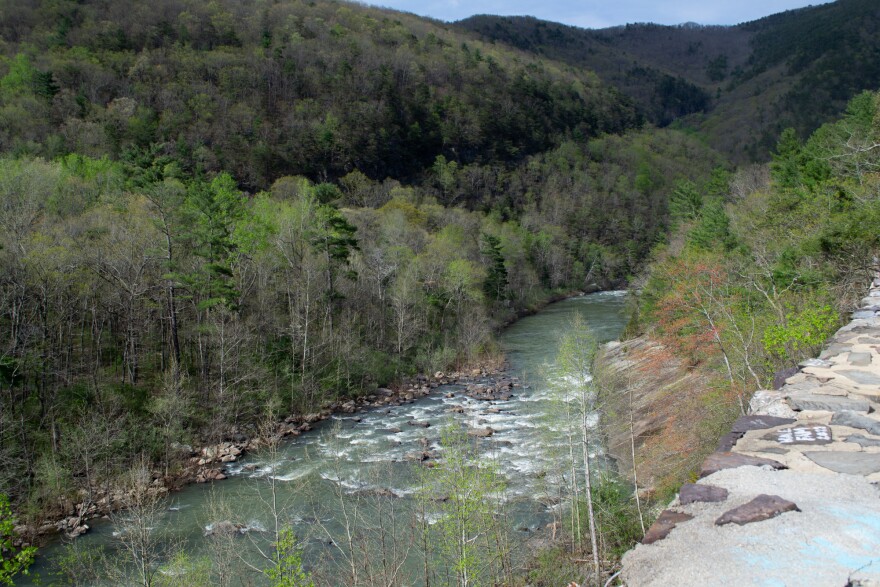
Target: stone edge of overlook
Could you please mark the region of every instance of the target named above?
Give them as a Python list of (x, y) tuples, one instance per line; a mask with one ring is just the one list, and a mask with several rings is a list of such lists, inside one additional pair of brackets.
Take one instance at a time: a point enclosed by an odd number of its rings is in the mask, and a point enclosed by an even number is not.
[[(749, 405), (749, 414), (740, 418), (701, 467), (699, 480), (685, 485), (648, 531), (643, 541), (623, 557), (620, 581), (629, 586), (676, 584), (771, 584), (777, 574), (799, 585), (845, 585), (854, 587), (880, 584), (880, 473), (880, 271), (848, 323), (833, 335), (818, 358), (803, 361), (778, 390), (756, 391)], [(864, 538), (867, 553), (876, 552), (876, 559), (850, 544), (854, 533), (864, 532), (859, 523), (875, 529), (873, 537)], [(860, 505), (861, 522), (845, 521), (837, 510)], [(806, 531), (800, 551), (792, 551), (792, 531)], [(810, 544), (817, 549), (821, 570), (809, 560)]]

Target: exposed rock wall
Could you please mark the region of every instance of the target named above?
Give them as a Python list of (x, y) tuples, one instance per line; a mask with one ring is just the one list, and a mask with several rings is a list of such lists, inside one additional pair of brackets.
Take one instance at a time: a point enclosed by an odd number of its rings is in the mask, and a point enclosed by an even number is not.
[(645, 337), (639, 337), (622, 343), (612, 342), (603, 347), (597, 361), (597, 379), (600, 383), (600, 407), (603, 414), (601, 422), (607, 451), (614, 459), (621, 474), (633, 481), (633, 439), (637, 458), (637, 473), (640, 491), (649, 495), (658, 487), (668, 483), (682, 471), (691, 469), (705, 456), (699, 449), (700, 430), (694, 429), (691, 412), (699, 412), (703, 401), (698, 392), (708, 387), (705, 374), (688, 366), (658, 341)]

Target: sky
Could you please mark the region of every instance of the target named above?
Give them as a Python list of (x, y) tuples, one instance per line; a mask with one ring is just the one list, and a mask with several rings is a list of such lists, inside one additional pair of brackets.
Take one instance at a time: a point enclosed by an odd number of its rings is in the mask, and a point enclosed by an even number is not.
[(729, 25), (752, 20), (790, 9), (825, 3), (820, 0), (543, 0), (370, 0), (364, 3), (382, 6), (448, 21), (459, 20), (475, 14), (516, 15), (529, 15), (542, 19), (587, 28), (601, 28), (635, 22), (651, 22), (670, 25), (691, 22), (709, 25), (716, 24)]

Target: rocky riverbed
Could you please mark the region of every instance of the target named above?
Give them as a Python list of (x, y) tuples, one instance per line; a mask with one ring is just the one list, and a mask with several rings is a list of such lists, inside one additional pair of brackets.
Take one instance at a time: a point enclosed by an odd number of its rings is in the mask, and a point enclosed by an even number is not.
[[(373, 393), (353, 399), (326, 403), (320, 411), (287, 417), (268, 435), (257, 434), (253, 429), (244, 431), (236, 429), (225, 435), (229, 440), (197, 448), (178, 444), (171, 446), (183, 457), (183, 465), (176, 474), (166, 475), (160, 471), (153, 471), (149, 491), (156, 497), (164, 497), (191, 483), (209, 483), (228, 479), (228, 468), (249, 453), (260, 449), (271, 443), (310, 432), (315, 425), (336, 415), (352, 415), (367, 410), (407, 405), (436, 391), (439, 387), (452, 385), (461, 386), (466, 396), (485, 401), (504, 401), (513, 398), (513, 388), (520, 386), (518, 378), (507, 376), (504, 362), (495, 361), (482, 363), (461, 371), (437, 372), (430, 376), (421, 376), (402, 382), (397, 388), (379, 388)], [(132, 498), (130, 491), (112, 487), (97, 487), (79, 503), (69, 503), (59, 517), (34, 526), (20, 525), (14, 529), (18, 537), (14, 545), (18, 547), (41, 543), (48, 537), (59, 533), (69, 539), (77, 538), (90, 530), (89, 521), (98, 518), (106, 518), (114, 512), (123, 510)], [(426, 461), (436, 457), (435, 452), (426, 450), (413, 454), (411, 460)], [(491, 428), (470, 430), (471, 435), (483, 437), (491, 436)], [(411, 421), (410, 425), (428, 427), (431, 423)]]

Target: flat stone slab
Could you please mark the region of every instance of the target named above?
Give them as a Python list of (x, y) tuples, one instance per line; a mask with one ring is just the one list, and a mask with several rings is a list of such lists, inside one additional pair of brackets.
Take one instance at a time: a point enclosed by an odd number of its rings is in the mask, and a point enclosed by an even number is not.
[(755, 415), (740, 417), (733, 425), (731, 429), (733, 433), (744, 433), (749, 431), (773, 428), (784, 425), (794, 423), (796, 420), (789, 418), (784, 418), (773, 416)]
[(865, 309), (863, 310), (859, 310), (852, 313), (852, 319), (870, 319), (875, 317), (875, 312), (872, 310)]
[(664, 538), (680, 523), (693, 519), (691, 515), (671, 510), (664, 510), (646, 533), (642, 540), (642, 544), (651, 544)]
[(828, 346), (820, 355), (820, 359), (829, 359), (851, 350), (851, 345), (842, 343), (835, 343)]
[(687, 483), (681, 487), (679, 496), (680, 502), (683, 505), (698, 502), (705, 502), (712, 503), (725, 501), (728, 497), (729, 493), (727, 489), (710, 485)]
[(728, 511), (716, 520), (715, 524), (719, 526), (731, 523), (741, 525), (767, 520), (789, 511), (801, 511), (795, 503), (774, 495), (761, 494), (748, 503)]
[(870, 366), (872, 361), (872, 354), (865, 352), (850, 352), (848, 356), (847, 361), (850, 365), (855, 366), (861, 367)]
[(880, 386), (880, 375), (875, 374), (867, 371), (857, 370), (841, 370), (837, 372), (860, 385), (869, 385)]
[(802, 368), (812, 367), (827, 368), (831, 368), (834, 364), (824, 359), (810, 358), (803, 361), (798, 365)]
[(839, 412), (843, 411), (862, 412), (866, 413), (870, 411), (870, 405), (866, 400), (847, 398), (844, 397), (810, 394), (789, 397), (788, 401), (792, 408), (797, 411), (820, 411)]
[(786, 384), (787, 380), (795, 376), (799, 373), (799, 368), (795, 367), (791, 367), (786, 369), (779, 371), (774, 374), (773, 385), (773, 389), (776, 390), (780, 389)]
[(880, 453), (854, 452), (829, 451), (821, 452), (803, 452), (804, 455), (818, 465), (835, 472), (845, 474), (866, 476), (880, 471)]
[(873, 435), (880, 436), (880, 422), (862, 414), (847, 411), (835, 413), (830, 422), (833, 425), (848, 426), (848, 427), (861, 429), (866, 431)]
[(744, 435), (744, 433), (736, 432), (733, 432), (726, 434), (720, 438), (716, 450), (718, 452), (730, 452), (736, 444)]
[(703, 478), (721, 470), (747, 466), (769, 466), (776, 470), (787, 469), (787, 466), (775, 460), (744, 455), (732, 452), (717, 452), (708, 456), (701, 467), (700, 478)]
[(833, 439), (831, 430), (828, 426), (822, 425), (803, 425), (792, 427), (782, 428), (764, 436), (765, 440), (775, 441), (782, 445), (801, 444), (823, 445), (831, 443)]
[(859, 434), (853, 434), (844, 440), (844, 442), (853, 443), (859, 444), (863, 448), (880, 447), (880, 439), (869, 438), (863, 435)]

